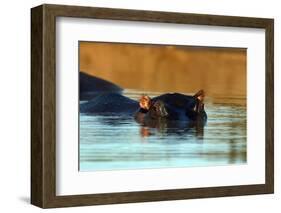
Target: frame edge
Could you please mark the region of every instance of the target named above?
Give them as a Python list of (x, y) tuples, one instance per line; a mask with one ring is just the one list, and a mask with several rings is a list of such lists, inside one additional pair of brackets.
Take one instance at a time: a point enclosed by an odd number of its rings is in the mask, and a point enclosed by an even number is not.
[(266, 145), (266, 169), (265, 167), (266, 175), (266, 182), (268, 193), (274, 193), (274, 19), (269, 19), (267, 23), (265, 35), (266, 39), (266, 74), (265, 72), (266, 78), (266, 111), (265, 113), (267, 117), (265, 121), (266, 135), (265, 139)]
[(43, 207), (44, 200), (43, 191), (44, 193), (43, 182), (43, 172), (42, 161), (43, 153), (42, 126), (42, 115), (43, 111), (42, 104), (42, 93), (43, 89), (42, 84), (43, 60), (43, 10), (43, 6), (39, 6), (31, 9), (31, 204), (39, 207)]

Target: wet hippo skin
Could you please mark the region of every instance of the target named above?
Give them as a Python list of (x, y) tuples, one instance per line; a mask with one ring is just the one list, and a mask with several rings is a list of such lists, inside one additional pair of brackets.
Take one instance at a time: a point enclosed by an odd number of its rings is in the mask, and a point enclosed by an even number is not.
[(207, 116), (203, 106), (203, 102), (199, 98), (201, 90), (193, 96), (184, 95), (179, 93), (169, 93), (158, 96), (151, 99), (152, 105), (148, 111), (141, 109), (138, 102), (122, 95), (122, 88), (112, 83), (99, 78), (93, 77), (80, 71), (80, 100), (87, 100), (87, 102), (80, 104), (80, 113), (111, 115), (113, 114), (120, 115), (127, 115), (134, 117), (136, 121), (142, 124), (149, 123), (155, 125), (155, 123), (169, 121), (176, 121), (195, 122), (200, 121), (204, 122), (207, 120)]
[(142, 123), (146, 123), (148, 122), (153, 123), (157, 120), (182, 121), (186, 121), (190, 122), (199, 121), (205, 122), (207, 120), (207, 116), (203, 106), (200, 110), (199, 107), (204, 104), (195, 96), (191, 96), (185, 95), (178, 93), (167, 93), (152, 99), (152, 105), (148, 111), (144, 113), (143, 110), (140, 110), (136, 113), (135, 118), (138, 122)]
[(83, 100), (89, 100), (93, 98), (94, 98), (102, 93), (112, 93), (121, 94), (123, 90), (122, 88), (110, 82), (100, 78), (89, 75), (84, 72), (80, 71), (79, 74), (79, 89), (80, 101)]
[(80, 111), (81, 113), (96, 114), (105, 114), (103, 115), (110, 114), (129, 115), (133, 115), (138, 109), (138, 102), (122, 95), (114, 93), (104, 93), (106, 94), (101, 94), (97, 96), (93, 99), (85, 103), (81, 104), (80, 105)]

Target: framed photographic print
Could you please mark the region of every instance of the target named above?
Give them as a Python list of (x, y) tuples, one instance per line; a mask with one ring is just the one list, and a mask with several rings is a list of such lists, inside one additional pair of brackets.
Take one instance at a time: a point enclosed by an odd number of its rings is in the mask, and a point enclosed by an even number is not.
[(274, 57), (274, 19), (225, 16), (85, 7), (46, 4), (31, 9), (31, 93), (32, 135), (31, 146), (31, 203), (43, 208), (139, 202), (274, 193), (274, 87), (273, 83)]

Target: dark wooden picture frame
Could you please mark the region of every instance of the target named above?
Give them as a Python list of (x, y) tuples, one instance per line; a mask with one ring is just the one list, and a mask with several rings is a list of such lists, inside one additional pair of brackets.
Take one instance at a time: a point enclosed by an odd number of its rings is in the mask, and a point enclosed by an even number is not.
[[(107, 204), (141, 202), (185, 199), (259, 194), (274, 193), (274, 19), (208, 15), (176, 13), (134, 10), (102, 8), (56, 5), (42, 5), (31, 9), (31, 116), (31, 204), (44, 208), (75, 206)], [(266, 126), (265, 149), (265, 184), (233, 186), (209, 187), (205, 188), (177, 189), (150, 191), (144, 191), (79, 195), (59, 196), (56, 195), (56, 67), (56, 17), (69, 17), (102, 19), (167, 23), (188, 24), (218, 26), (257, 28), (265, 29), (266, 39), (266, 59), (266, 117), (265, 122)]]

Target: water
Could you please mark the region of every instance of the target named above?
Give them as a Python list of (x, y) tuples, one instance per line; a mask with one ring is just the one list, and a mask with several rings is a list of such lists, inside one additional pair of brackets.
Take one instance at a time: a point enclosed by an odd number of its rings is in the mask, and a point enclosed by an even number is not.
[[(245, 97), (234, 96), (230, 97), (224, 97), (206, 98), (205, 103), (205, 107), (208, 117), (207, 123), (204, 128), (200, 127), (187, 128), (183, 125), (173, 127), (161, 126), (157, 128), (144, 127), (139, 124), (131, 117), (106, 116), (98, 115), (91, 116), (84, 114), (80, 114), (80, 171), (122, 170), (125, 169), (143, 169), (160, 168), (210, 166), (214, 166), (234, 164), (242, 164), (246, 163), (246, 101)], [(142, 91), (126, 90), (125, 95), (135, 99), (139, 97)], [(152, 97), (158, 95), (157, 93), (148, 93)]]

